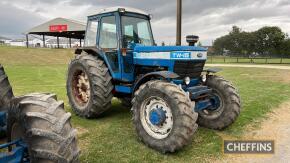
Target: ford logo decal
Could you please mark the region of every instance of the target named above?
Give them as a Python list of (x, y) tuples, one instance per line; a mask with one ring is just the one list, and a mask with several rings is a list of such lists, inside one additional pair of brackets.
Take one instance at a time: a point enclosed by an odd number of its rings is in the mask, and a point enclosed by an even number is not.
[(202, 53), (198, 53), (197, 56), (198, 58), (202, 58), (203, 56), (203, 54)]

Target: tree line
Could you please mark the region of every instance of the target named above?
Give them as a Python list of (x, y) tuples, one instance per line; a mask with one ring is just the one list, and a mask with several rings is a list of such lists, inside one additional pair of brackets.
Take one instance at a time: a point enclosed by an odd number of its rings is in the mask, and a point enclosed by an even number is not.
[(250, 32), (242, 31), (242, 29), (236, 26), (233, 26), (232, 30), (226, 35), (216, 39), (213, 44), (213, 55), (228, 55), (232, 56), (255, 57), (290, 57), (290, 39), (287, 34), (282, 31), (280, 27), (263, 27), (256, 31)]

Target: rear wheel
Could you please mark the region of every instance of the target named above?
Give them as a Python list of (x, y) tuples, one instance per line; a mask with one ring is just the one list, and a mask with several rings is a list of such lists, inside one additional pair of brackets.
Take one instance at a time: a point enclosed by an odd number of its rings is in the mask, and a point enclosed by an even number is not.
[(67, 82), (67, 93), (71, 107), (76, 114), (83, 117), (90, 118), (96, 117), (100, 115), (111, 107), (111, 101), (113, 97), (112, 91), (113, 89), (112, 81), (111, 83), (112, 78), (110, 75), (109, 71), (104, 62), (100, 59), (96, 57), (89, 55), (79, 55), (73, 60), (69, 66)]
[(76, 130), (71, 127), (70, 120), (71, 114), (65, 112), (63, 102), (56, 101), (56, 96), (52, 94), (33, 94), (21, 97), (12, 101), (12, 106), (8, 114), (8, 140), (11, 141), (20, 139), (27, 145), (29, 157), (27, 158), (33, 163), (35, 162), (40, 163), (48, 163), (59, 162), (63, 163), (78, 162), (79, 151), (76, 138)]
[(231, 83), (220, 77), (211, 75), (213, 76), (208, 76), (207, 80), (206, 85), (213, 90), (213, 92), (210, 96), (212, 103), (213, 103), (213, 107), (204, 110), (199, 112), (198, 124), (201, 126), (212, 129), (216, 129), (220, 130), (225, 128), (231, 125), (236, 120), (240, 113), (241, 107), (241, 103), (240, 98), (235, 88), (236, 87), (233, 87)]
[(180, 88), (177, 85), (162, 81), (149, 81), (143, 85), (135, 92), (135, 96), (132, 103), (133, 105), (132, 109), (133, 111), (133, 119), (136, 130), (140, 140), (150, 147), (163, 153), (170, 152), (174, 152), (182, 148), (189, 143), (198, 126), (197, 126), (196, 122), (198, 115), (193, 111), (194, 105), (190, 100), (188, 95)]
[(2, 65), (0, 65), (0, 113), (1, 117), (0, 124), (0, 138), (2, 138), (6, 136), (7, 125), (7, 121), (6, 117), (7, 113), (6, 114), (7, 110), (8, 106), (7, 106), (11, 100), (14, 96), (13, 93), (12, 88), (9, 81), (4, 69)]

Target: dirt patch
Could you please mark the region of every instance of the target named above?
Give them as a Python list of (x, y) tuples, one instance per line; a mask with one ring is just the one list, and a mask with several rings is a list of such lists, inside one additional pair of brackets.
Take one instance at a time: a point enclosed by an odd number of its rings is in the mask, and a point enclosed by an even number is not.
[(285, 103), (284, 103), (276, 109), (271, 113), (269, 114), (268, 118), (263, 121), (259, 130), (255, 129), (255, 131), (253, 127), (247, 127), (247, 134), (240, 139), (247, 140), (275, 140), (275, 155), (225, 155), (221, 160), (217, 160), (213, 162), (223, 162), (227, 163), (234, 162), (242, 163), (249, 162), (253, 163), (264, 162), (271, 162), (275, 163), (280, 162), (289, 162), (290, 158), (290, 141), (289, 137), (290, 133), (290, 101)]
[(76, 127), (77, 131), (78, 137), (80, 137), (85, 134), (89, 132), (87, 129), (80, 127)]

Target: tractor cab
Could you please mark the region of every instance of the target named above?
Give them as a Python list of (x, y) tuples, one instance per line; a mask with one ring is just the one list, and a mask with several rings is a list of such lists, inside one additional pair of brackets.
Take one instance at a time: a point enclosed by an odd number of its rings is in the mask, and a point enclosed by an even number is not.
[(119, 7), (112, 8), (104, 9), (96, 15), (89, 16), (85, 41), (85, 47), (97, 47), (97, 49), (101, 51), (102, 57), (108, 65), (107, 65), (114, 80), (130, 83), (134, 83), (139, 75), (157, 71), (170, 71), (178, 74), (182, 80), (186, 77), (195, 78), (199, 78), (203, 69), (204, 64), (206, 60), (206, 49), (194, 46), (194, 44), (199, 38), (195, 36), (190, 36), (186, 38), (190, 46), (156, 46), (153, 36), (150, 22), (151, 16), (147, 13), (138, 9)]
[(108, 66), (113, 77), (115, 79), (123, 81), (132, 82), (134, 79), (133, 53), (136, 46), (155, 46), (151, 27), (150, 22), (150, 15), (140, 10), (131, 8), (117, 7), (112, 8), (104, 9), (97, 14), (88, 17), (87, 30), (85, 40), (85, 47), (96, 47), (103, 52), (104, 58), (109, 64)]

